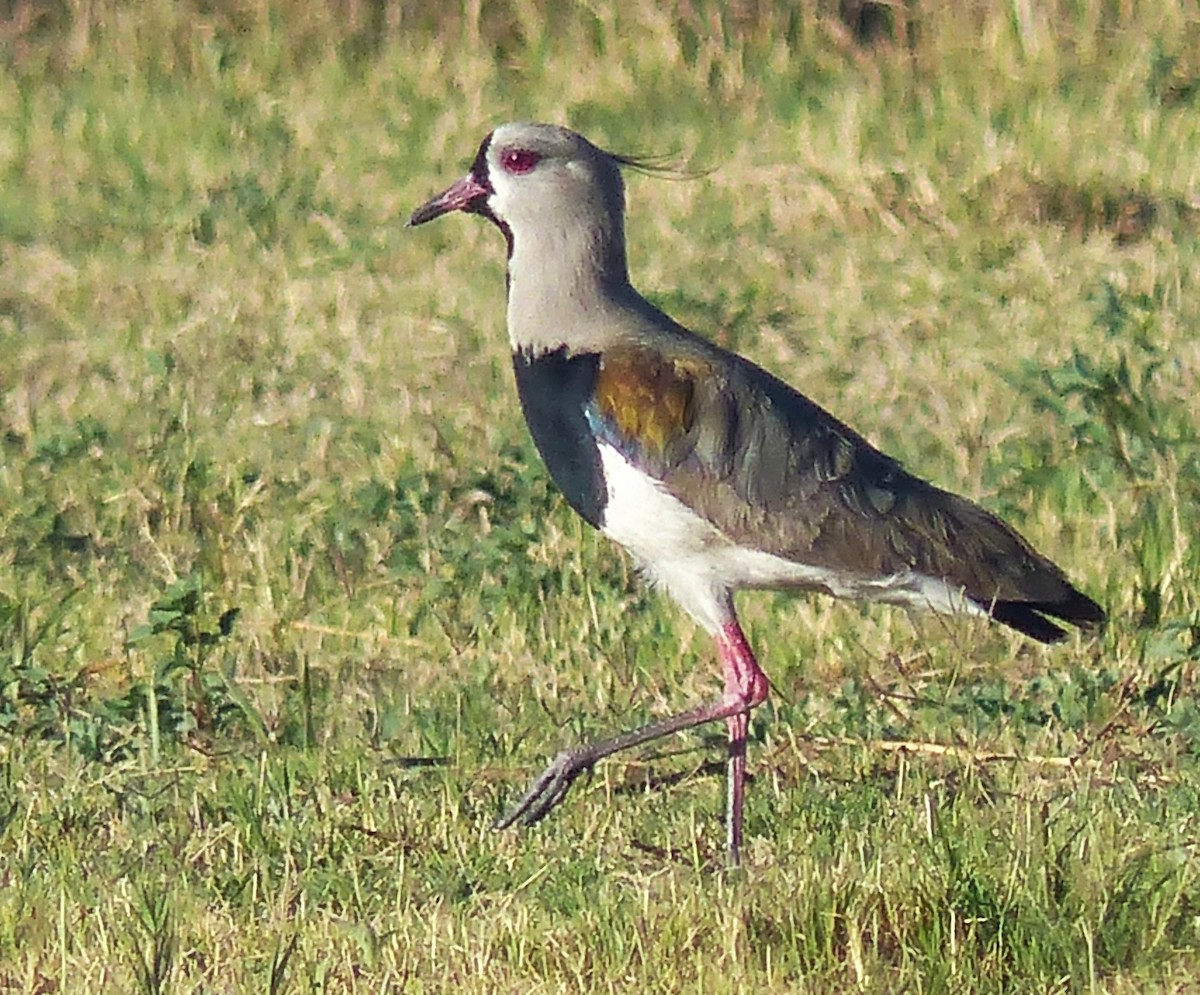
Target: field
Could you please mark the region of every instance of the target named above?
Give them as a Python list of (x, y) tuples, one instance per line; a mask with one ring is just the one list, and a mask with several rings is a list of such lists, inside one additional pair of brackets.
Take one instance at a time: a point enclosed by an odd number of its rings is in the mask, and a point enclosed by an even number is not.
[[(0, 8), (0, 993), (493, 992), (1115, 993), (1200, 991), (1200, 333), (1200, 9), (1193, 2), (673, 2), (422, 4), (16, 0)], [(1105, 631), (1049, 649), (988, 624), (777, 594), (745, 595), (739, 607), (775, 690), (752, 722), (745, 867), (723, 870), (723, 729), (705, 729), (602, 764), (538, 827), (495, 833), (488, 827), (560, 747), (706, 700), (720, 685), (711, 642), (566, 506), (546, 477), (519, 414), (504, 331), (504, 240), (481, 220), (458, 216), (406, 230), (408, 212), (463, 173), (488, 129), (512, 118), (567, 123), (612, 150), (665, 157), (672, 175), (628, 175), (630, 259), (635, 285), (686, 324), (766, 365), (921, 474), (1004, 515), (1111, 612)]]

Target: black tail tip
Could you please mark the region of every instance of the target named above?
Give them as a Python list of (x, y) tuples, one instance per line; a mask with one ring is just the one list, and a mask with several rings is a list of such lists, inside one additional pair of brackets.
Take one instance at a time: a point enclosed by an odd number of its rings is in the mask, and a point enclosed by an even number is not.
[(1106, 621), (1106, 614), (1099, 604), (1080, 592), (1074, 590), (1070, 597), (1061, 601), (1050, 602), (998, 601), (981, 605), (993, 619), (1043, 643), (1061, 642), (1067, 635), (1067, 631), (1051, 619), (1062, 621), (1086, 631), (1099, 630)]

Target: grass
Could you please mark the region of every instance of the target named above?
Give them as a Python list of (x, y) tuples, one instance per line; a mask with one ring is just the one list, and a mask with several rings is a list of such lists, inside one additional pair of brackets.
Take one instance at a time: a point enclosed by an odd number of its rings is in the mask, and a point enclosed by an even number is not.
[[(0, 41), (0, 990), (35, 992), (691, 991), (1174, 992), (1194, 990), (1200, 942), (1196, 845), (1200, 554), (1194, 541), (1200, 495), (1197, 185), (1200, 21), (1177, 4), (863, 4), (623, 5), (470, 4), (441, 15), (402, 5), (192, 5), (9, 5)], [(576, 520), (548, 482), (519, 418), (502, 326), (503, 244), (487, 226), (462, 217), (406, 232), (407, 212), (461, 173), (488, 127), (512, 117), (561, 120), (624, 152), (672, 152), (697, 175), (683, 182), (630, 177), (630, 246), (635, 282), (682, 320), (780, 373), (918, 471), (1003, 513), (1112, 612), (1104, 635), (1048, 650), (987, 626), (813, 599), (747, 596), (741, 609), (777, 692), (753, 722), (746, 870), (722, 873), (720, 729), (607, 763), (540, 827), (496, 835), (487, 826), (553, 752), (583, 736), (640, 722), (711, 694), (717, 677), (706, 638), (638, 580), (622, 556)]]

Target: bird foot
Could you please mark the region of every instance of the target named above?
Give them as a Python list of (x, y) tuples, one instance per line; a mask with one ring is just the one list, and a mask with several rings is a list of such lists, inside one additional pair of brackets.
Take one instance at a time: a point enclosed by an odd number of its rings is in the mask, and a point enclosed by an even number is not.
[(527, 826), (539, 821), (561, 802), (578, 776), (593, 767), (596, 759), (590, 750), (577, 748), (562, 751), (533, 783), (521, 800), (504, 816), (493, 823), (493, 828), (498, 830), (507, 828), (519, 822)]

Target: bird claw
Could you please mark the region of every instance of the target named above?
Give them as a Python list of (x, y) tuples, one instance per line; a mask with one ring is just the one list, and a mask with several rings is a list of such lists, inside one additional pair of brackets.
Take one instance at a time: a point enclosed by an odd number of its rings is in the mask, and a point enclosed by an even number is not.
[(493, 828), (498, 830), (508, 828), (517, 823), (528, 826), (540, 821), (561, 802), (578, 776), (593, 767), (594, 760), (586, 751), (563, 750), (533, 783), (519, 802), (504, 816), (493, 823)]

